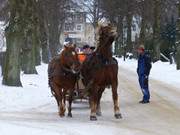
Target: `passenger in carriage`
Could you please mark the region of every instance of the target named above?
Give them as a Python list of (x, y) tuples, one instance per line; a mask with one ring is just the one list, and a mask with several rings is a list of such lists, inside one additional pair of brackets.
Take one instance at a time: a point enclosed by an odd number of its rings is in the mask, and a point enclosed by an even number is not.
[(84, 51), (86, 55), (86, 59), (89, 60), (91, 57), (95, 49), (94, 45), (93, 47), (92, 45), (91, 47), (87, 45), (83, 47), (86, 49), (84, 50), (86, 51)]
[(83, 53), (87, 55), (90, 54), (91, 54), (91, 50), (89, 45), (84, 45), (83, 48)]
[(93, 53), (95, 51), (95, 47), (93, 46), (91, 46), (90, 49), (91, 49), (91, 53)]
[(89, 56), (91, 49), (90, 51), (90, 46), (88, 45), (84, 45), (81, 50), (78, 54), (79, 61), (82, 63), (86, 60), (87, 56), (88, 54)]
[(93, 51), (94, 53), (95, 47), (92, 46), (91, 48), (89, 45), (85, 45), (82, 47), (82, 51), (80, 52), (78, 52), (79, 61), (82, 63), (87, 59), (89, 59), (92, 55)]

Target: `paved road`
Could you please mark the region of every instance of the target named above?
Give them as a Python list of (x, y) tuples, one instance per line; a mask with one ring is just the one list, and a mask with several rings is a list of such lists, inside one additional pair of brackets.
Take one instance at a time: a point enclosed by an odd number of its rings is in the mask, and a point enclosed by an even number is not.
[(124, 120), (123, 120), (121, 125), (122, 125), (132, 130), (136, 130), (141, 131), (143, 135), (179, 135), (180, 133), (180, 91), (178, 91), (176, 87), (175, 89), (174, 87), (155, 80), (150, 79), (150, 85), (152, 100), (151, 98), (151, 103), (146, 105), (141, 105), (137, 103), (141, 98), (141, 93), (139, 89), (138, 83), (136, 74), (132, 72), (125, 69), (120, 68), (120, 74), (119, 79), (120, 84), (119, 89), (121, 89), (121, 95), (123, 95), (121, 102), (122, 110), (124, 114)]

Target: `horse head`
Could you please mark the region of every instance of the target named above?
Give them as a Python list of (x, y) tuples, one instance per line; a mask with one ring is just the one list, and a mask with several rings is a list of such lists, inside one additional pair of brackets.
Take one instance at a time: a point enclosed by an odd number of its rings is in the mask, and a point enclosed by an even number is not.
[(65, 46), (60, 55), (60, 60), (61, 64), (65, 70), (73, 73), (74, 74), (79, 73), (80, 69), (80, 63), (78, 57), (78, 55), (75, 49), (76, 47), (76, 46), (72, 44), (73, 45)]
[(106, 44), (106, 46), (108, 41), (108, 45), (111, 45), (113, 43), (117, 36), (117, 27), (116, 27), (111, 24), (106, 24), (108, 25), (100, 25), (98, 30), (99, 40), (99, 44), (101, 45)]

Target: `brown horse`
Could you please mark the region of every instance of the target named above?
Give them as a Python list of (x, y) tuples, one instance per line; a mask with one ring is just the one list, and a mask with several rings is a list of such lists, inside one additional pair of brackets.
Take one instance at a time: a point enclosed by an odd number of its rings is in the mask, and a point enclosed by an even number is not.
[(58, 105), (59, 113), (60, 117), (61, 117), (65, 116), (65, 112), (66, 108), (65, 103), (66, 105), (66, 97), (68, 91), (69, 96), (68, 101), (69, 99), (68, 116), (71, 117), (72, 117), (71, 108), (71, 106), (73, 98), (73, 94), (74, 88), (78, 78), (80, 69), (80, 64), (78, 58), (78, 56), (75, 50), (75, 46), (73, 45), (66, 47), (61, 51), (60, 55), (52, 59), (50, 63), (49, 64), (48, 69), (49, 85), (54, 96), (56, 100)]
[(100, 106), (100, 102), (102, 94), (106, 87), (110, 86), (112, 87), (112, 91), (114, 106), (114, 110), (115, 116), (117, 119), (121, 118), (121, 115), (118, 102), (117, 85), (118, 87), (118, 76), (117, 78), (118, 72), (118, 64), (116, 60), (112, 57), (112, 43), (113, 43), (115, 39), (117, 34), (116, 29), (115, 27), (109, 25), (107, 26), (101, 26), (99, 29), (99, 41), (97, 49), (92, 55), (91, 57), (84, 62), (81, 69), (81, 73), (83, 78), (84, 85), (86, 86), (90, 93), (90, 107), (91, 109), (90, 120), (97, 120), (96, 114), (101, 116)]

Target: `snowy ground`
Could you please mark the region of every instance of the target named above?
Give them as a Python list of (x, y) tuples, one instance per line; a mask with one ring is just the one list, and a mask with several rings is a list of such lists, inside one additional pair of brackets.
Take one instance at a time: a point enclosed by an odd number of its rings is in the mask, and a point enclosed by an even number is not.
[[(117, 121), (113, 116), (113, 108), (111, 96), (111, 92), (108, 89), (103, 96), (102, 107), (103, 116), (98, 118), (98, 122), (93, 122), (89, 121), (89, 111), (87, 102), (77, 103), (73, 104), (73, 118), (59, 118), (57, 111), (56, 101), (51, 96), (51, 94), (47, 84), (47, 65), (43, 64), (42, 66), (37, 67), (38, 75), (27, 75), (21, 74), (21, 79), (23, 84), (23, 88), (8, 87), (0, 85), (0, 135), (17, 135), (21, 134), (26, 135), (37, 135), (41, 134), (46, 135), (90, 135), (94, 134), (105, 135), (173, 135), (180, 135), (180, 97), (180, 90), (173, 86), (180, 87), (174, 84), (179, 81), (178, 72), (174, 70), (174, 66), (170, 66), (166, 69), (160, 62), (153, 66), (150, 83), (151, 93), (152, 97), (150, 105), (139, 105), (138, 102), (141, 98), (141, 93), (138, 85), (136, 73), (136, 61), (129, 61), (125, 63), (121, 60), (119, 60), (120, 67), (119, 72), (119, 85), (118, 92), (120, 96), (121, 112), (122, 110), (123, 119)], [(155, 80), (152, 78), (158, 79), (155, 75), (159, 68), (160, 73), (167, 70), (166, 76), (171, 77), (170, 71), (178, 77), (170, 81), (171, 84), (167, 84), (167, 79), (163, 80), (163, 76), (160, 82)], [(0, 76), (0, 83), (2, 79)]]
[[(42, 64), (44, 65), (37, 67), (38, 75), (27, 75), (21, 74), (21, 78), (23, 86), (23, 88), (9, 87), (4, 86), (0, 83), (0, 135), (12, 135), (10, 134), (17, 135), (21, 134), (28, 135), (37, 135), (41, 134), (48, 135), (57, 135), (55, 134), (62, 135), (81, 135), (90, 134), (88, 135), (94, 134), (115, 135), (121, 133), (125, 135), (133, 134), (129, 131), (127, 129), (121, 128), (108, 123), (108, 121), (104, 121), (95, 123), (89, 121), (89, 114), (88, 103), (84, 102), (80, 104), (75, 104), (74, 107), (75, 112), (74, 113), (74, 118), (71, 119), (67, 118), (59, 118), (55, 101), (53, 97), (51, 97), (50, 89), (48, 88), (47, 73), (47, 65)], [(112, 113), (112, 117), (110, 120), (114, 120), (114, 125), (115, 123), (121, 121), (115, 121)], [(0, 78), (0, 82), (3, 80)]]

